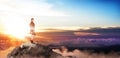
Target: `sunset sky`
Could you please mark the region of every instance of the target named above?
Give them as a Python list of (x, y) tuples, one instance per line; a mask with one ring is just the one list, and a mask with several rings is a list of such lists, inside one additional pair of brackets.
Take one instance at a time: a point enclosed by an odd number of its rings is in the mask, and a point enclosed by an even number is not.
[[(33, 40), (29, 38), (31, 38), (30, 29), (29, 25), (31, 18), (34, 18), (35, 25), (35, 29), (36, 35), (33, 41), (36, 41), (35, 44), (38, 42), (45, 44), (49, 43), (49, 44), (66, 46), (73, 47), (103, 47), (111, 45), (120, 45), (120, 0), (0, 0), (0, 53), (0, 57), (5, 58), (7, 53), (6, 52), (10, 51), (8, 48), (20, 45), (22, 42), (23, 41), (24, 43), (28, 41), (29, 40)], [(3, 50), (8, 50), (5, 52), (1, 52)], [(86, 53), (87, 49), (83, 49), (85, 52)], [(83, 57), (83, 53), (81, 53), (82, 55)], [(100, 56), (102, 55), (100, 52)], [(114, 53), (112, 54), (116, 54), (118, 53)], [(92, 54), (95, 55), (96, 57), (96, 54)], [(87, 55), (88, 57), (88, 52)]]
[(98, 27), (119, 27), (120, 25), (120, 6), (120, 1), (116, 0), (0, 0), (0, 27), (0, 31), (5, 31), (7, 30), (8, 32), (24, 30), (28, 30), (29, 29), (29, 25), (28, 25), (30, 21), (31, 17), (35, 18), (36, 28), (39, 32), (40, 29), (49, 28), (67, 29), (68, 29), (72, 30), (81, 28)]
[[(31, 18), (34, 18), (34, 21), (36, 25), (35, 28), (36, 35), (35, 38), (36, 42), (38, 40), (44, 42), (44, 41), (47, 42), (57, 44), (74, 46), (78, 47), (83, 46), (104, 46), (118, 44), (120, 45), (120, 1), (118, 0), (0, 0), (0, 38), (1, 42), (0, 43), (1, 47), (6, 46), (3, 44), (2, 46), (2, 43), (7, 43), (7, 46), (9, 42), (6, 42), (7, 40), (12, 40), (12, 39), (16, 40), (20, 39), (21, 40), (26, 41), (27, 37), (29, 38), (31, 34), (30, 33), (30, 29), (29, 25)], [(12, 41), (11, 42), (16, 44), (16, 42), (12, 42)], [(5, 34), (5, 35), (3, 34), (4, 32)]]

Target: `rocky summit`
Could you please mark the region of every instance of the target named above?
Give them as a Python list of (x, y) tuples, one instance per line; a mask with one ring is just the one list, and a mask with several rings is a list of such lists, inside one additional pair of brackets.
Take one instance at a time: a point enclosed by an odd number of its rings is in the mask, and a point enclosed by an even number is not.
[(7, 56), (7, 58), (66, 58), (61, 55), (52, 51), (52, 49), (47, 46), (35, 43), (28, 42), (30, 43), (25, 43), (20, 46), (15, 48), (16, 49), (12, 49), (14, 50), (10, 52)]

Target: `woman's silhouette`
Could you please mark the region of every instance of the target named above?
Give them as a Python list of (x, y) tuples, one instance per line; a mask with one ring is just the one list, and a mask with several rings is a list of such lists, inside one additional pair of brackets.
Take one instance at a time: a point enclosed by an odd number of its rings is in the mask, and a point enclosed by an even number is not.
[(31, 18), (31, 21), (29, 25), (30, 25), (30, 33), (31, 35), (35, 35), (35, 27), (34, 18)]
[(29, 25), (30, 25), (30, 29), (31, 39), (30, 40), (32, 44), (33, 42), (33, 40), (36, 34), (35, 33), (35, 27), (34, 18), (31, 18), (31, 21)]

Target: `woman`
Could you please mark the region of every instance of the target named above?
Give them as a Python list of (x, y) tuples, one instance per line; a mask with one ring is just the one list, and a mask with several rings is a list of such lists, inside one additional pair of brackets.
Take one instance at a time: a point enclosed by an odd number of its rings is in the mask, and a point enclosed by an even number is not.
[(31, 39), (30, 40), (32, 44), (33, 42), (33, 40), (36, 34), (35, 33), (35, 27), (34, 18), (31, 18), (31, 21), (29, 25), (30, 25), (30, 29)]

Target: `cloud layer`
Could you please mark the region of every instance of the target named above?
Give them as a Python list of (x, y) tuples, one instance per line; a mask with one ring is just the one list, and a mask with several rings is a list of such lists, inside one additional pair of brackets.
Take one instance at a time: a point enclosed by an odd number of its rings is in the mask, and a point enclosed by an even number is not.
[(49, 31), (51, 30), (53, 32), (49, 32), (38, 33), (38, 35), (42, 36), (46, 36), (50, 38), (52, 38), (58, 42), (63, 45), (75, 46), (75, 47), (79, 46), (77, 47), (89, 47), (87, 46), (91, 47), (95, 47), (103, 45), (109, 45), (120, 44), (119, 42), (120, 40), (120, 27), (111, 27), (107, 28), (92, 28), (84, 30), (79, 29), (81, 30), (60, 30), (54, 29), (49, 29)]

